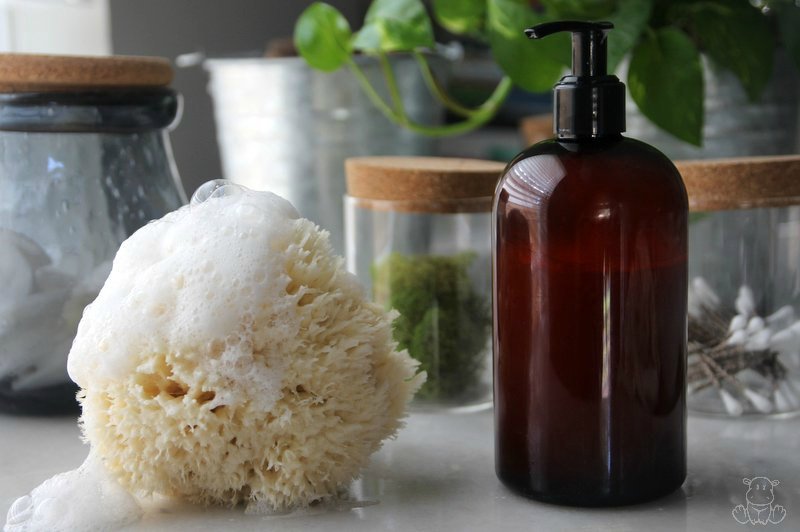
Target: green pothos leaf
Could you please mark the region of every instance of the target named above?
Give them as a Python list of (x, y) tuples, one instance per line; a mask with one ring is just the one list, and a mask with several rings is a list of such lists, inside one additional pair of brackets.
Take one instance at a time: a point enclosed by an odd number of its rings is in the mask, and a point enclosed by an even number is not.
[(434, 46), (433, 28), (424, 5), (421, 0), (374, 0), (367, 12), (363, 28), (355, 34), (352, 44), (354, 49), (371, 53), (381, 53), (403, 51), (411, 51), (416, 49)]
[(623, 57), (631, 51), (639, 39), (648, 22), (653, 6), (653, 0), (619, 0), (616, 11), (607, 18), (614, 24), (614, 29), (608, 33), (608, 71), (613, 72)]
[(505, 73), (510, 76), (516, 85), (530, 92), (543, 92), (551, 89), (565, 67), (570, 64), (570, 51), (569, 36), (565, 34), (556, 34), (540, 40), (532, 41), (525, 36), (523, 29), (550, 20), (545, 16), (533, 11), (525, 0), (487, 0), (487, 26), (490, 46), (493, 56)]
[(486, 5), (486, 0), (433, 0), (432, 4), (435, 17), (438, 23), (447, 30), (455, 34), (480, 34), (483, 30), (485, 22), (487, 6)]
[(593, 20), (609, 16), (614, 10), (615, 0), (539, 0), (555, 17), (565, 19)]
[(299, 54), (314, 68), (325, 71), (334, 71), (343, 65), (347, 60), (351, 52), (350, 42), (352, 33), (349, 24), (343, 15), (335, 8), (325, 3), (315, 2), (302, 13), (296, 23), (294, 31), (294, 42)]
[[(708, 0), (698, 3), (691, 11), (695, 34), (703, 51), (707, 53), (714, 62), (731, 71), (737, 76), (751, 101), (757, 101), (771, 76), (775, 46), (775, 36), (768, 18), (747, 2), (739, 0)], [(794, 27), (794, 34), (800, 33), (800, 27)]]
[(678, 138), (698, 146), (702, 144), (703, 108), (704, 89), (702, 69), (699, 52), (686, 34), (676, 28), (663, 28), (650, 34), (646, 34), (633, 51), (628, 74), (628, 88), (633, 99), (644, 115), (657, 125)]

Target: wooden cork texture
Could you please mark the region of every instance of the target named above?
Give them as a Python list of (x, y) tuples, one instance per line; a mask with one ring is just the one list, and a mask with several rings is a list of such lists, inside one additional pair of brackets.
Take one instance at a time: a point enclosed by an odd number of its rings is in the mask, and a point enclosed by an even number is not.
[(520, 131), (526, 145), (531, 145), (555, 137), (553, 119), (553, 115), (549, 113), (548, 114), (538, 115), (527, 117), (522, 120), (520, 124)]
[(27, 92), (46, 92), (103, 89), (161, 87), (169, 85), (173, 77), (173, 71), (169, 61), (165, 58), (126, 56), (96, 57), (43, 55), (33, 54), (0, 54), (0, 93)]
[(359, 206), (381, 210), (385, 209), (424, 212), (474, 212), (490, 210), (492, 197), (501, 174), (505, 167), (505, 163), (474, 159), (427, 157), (382, 156), (349, 158), (345, 163), (348, 195), (359, 200)]
[(800, 155), (753, 157), (710, 160), (677, 161), (676, 165), (681, 174), (686, 185), (691, 211), (711, 211), (747, 208), (778, 207), (800, 204)]

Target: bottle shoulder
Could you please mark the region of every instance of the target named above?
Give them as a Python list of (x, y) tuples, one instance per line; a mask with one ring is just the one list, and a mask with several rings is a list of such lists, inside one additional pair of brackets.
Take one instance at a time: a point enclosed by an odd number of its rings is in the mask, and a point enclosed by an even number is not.
[(584, 142), (569, 142), (550, 140), (537, 143), (521, 153), (509, 163), (498, 185), (498, 196), (505, 196), (514, 203), (514, 196), (519, 196), (523, 203), (529, 202), (535, 195), (537, 205), (548, 201), (555, 195), (567, 195), (573, 198), (592, 198), (600, 202), (633, 202), (646, 199), (653, 202), (658, 197), (662, 205), (671, 205), (679, 209), (686, 209), (688, 205), (685, 186), (675, 165), (659, 150), (643, 142), (620, 136), (612, 139), (600, 139)]
[(556, 139), (548, 139), (533, 145), (519, 153), (508, 165), (510, 167), (522, 160), (533, 157), (548, 155), (566, 159), (580, 159), (588, 161), (622, 157), (628, 159), (637, 158), (641, 161), (654, 165), (661, 165), (666, 168), (675, 169), (674, 165), (668, 157), (655, 147), (636, 139), (620, 135), (610, 139), (596, 139), (585, 141), (560, 141)]

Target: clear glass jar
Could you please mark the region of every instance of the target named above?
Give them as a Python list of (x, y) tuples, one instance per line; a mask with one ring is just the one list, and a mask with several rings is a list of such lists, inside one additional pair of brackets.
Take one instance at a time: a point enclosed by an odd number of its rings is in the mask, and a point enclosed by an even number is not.
[(781, 415), (800, 412), (800, 183), (800, 156), (720, 161), (678, 165), (686, 181), (693, 213), (689, 233), (689, 320), (688, 407), (692, 412), (735, 416), (746, 415)]
[(503, 164), (486, 161), (423, 157), (361, 157), (347, 160), (347, 193), (345, 200), (345, 242), (348, 269), (359, 278), (376, 302), (399, 313), (394, 323), (394, 334), (400, 349), (407, 349), (427, 373), (427, 380), (414, 400), (416, 408), (446, 408), (458, 410), (476, 410), (491, 406), (491, 266), (490, 257), (492, 195)]
[[(77, 389), (66, 373), (66, 359), (84, 307), (94, 299), (109, 273), (114, 255), (123, 240), (142, 225), (180, 206), (186, 201), (171, 154), (167, 129), (175, 121), (179, 108), (179, 96), (167, 87), (72, 88), (67, 81), (57, 91), (43, 90), (0, 94), (0, 273), (5, 281), (0, 286), (0, 410), (9, 412), (51, 414), (79, 411), (75, 396)], [(85, 60), (101, 67), (116, 59)], [(126, 70), (137, 65), (125, 63)]]

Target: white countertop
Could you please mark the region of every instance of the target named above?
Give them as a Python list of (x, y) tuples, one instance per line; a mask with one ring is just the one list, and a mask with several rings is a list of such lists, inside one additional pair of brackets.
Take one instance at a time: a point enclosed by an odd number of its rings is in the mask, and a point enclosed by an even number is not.
[[(149, 516), (129, 530), (166, 530), (375, 531), (503, 531), (533, 530), (550, 531), (663, 531), (800, 530), (800, 418), (778, 420), (716, 419), (689, 417), (689, 478), (680, 491), (659, 501), (631, 507), (610, 509), (579, 509), (541, 504), (514, 495), (497, 481), (493, 467), (493, 426), (490, 412), (475, 414), (413, 414), (398, 439), (387, 443), (354, 487), (354, 497), (374, 504), (355, 509), (276, 517), (246, 516), (241, 509), (178, 509)], [(80, 466), (89, 449), (81, 443), (74, 418), (29, 418), (0, 415), (0, 516), (4, 517), (11, 503), (51, 475)], [(764, 476), (781, 482), (775, 489), (775, 503), (786, 507), (786, 518), (778, 525), (739, 525), (730, 514), (735, 504), (744, 504), (745, 487), (742, 478)]]

